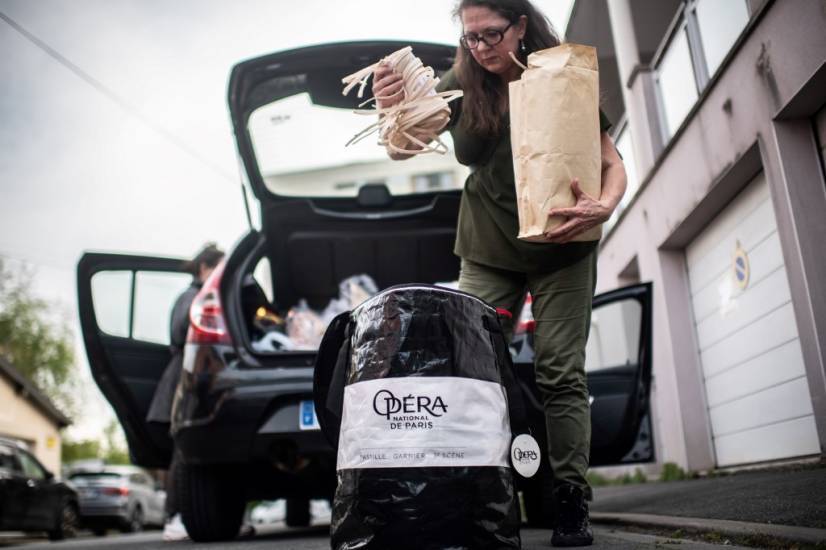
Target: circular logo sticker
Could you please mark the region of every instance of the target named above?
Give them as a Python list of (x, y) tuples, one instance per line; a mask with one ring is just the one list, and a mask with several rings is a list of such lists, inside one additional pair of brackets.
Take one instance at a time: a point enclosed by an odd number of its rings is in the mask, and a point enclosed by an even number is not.
[(511, 448), (511, 460), (514, 468), (523, 478), (531, 478), (537, 471), (540, 464), (540, 450), (537, 442), (530, 434), (520, 434), (513, 440)]
[(743, 290), (748, 286), (750, 274), (749, 258), (746, 251), (741, 246), (740, 242), (737, 241), (733, 259), (733, 273), (738, 286)]

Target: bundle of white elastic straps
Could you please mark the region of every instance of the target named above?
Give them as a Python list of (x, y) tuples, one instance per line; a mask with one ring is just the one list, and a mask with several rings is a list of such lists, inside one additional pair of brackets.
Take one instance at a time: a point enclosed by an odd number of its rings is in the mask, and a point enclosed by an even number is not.
[(374, 101), (392, 99), (402, 94), (402, 100), (390, 107), (370, 109), (356, 110), (357, 114), (378, 115), (378, 120), (354, 136), (346, 145), (355, 143), (378, 131), (378, 143), (392, 153), (411, 155), (429, 152), (446, 153), (448, 148), (438, 135), (448, 122), (450, 117), (449, 102), (464, 95), (461, 90), (436, 92), (435, 87), (439, 81), (431, 67), (425, 67), (419, 58), (412, 54), (412, 48), (408, 46), (389, 55), (380, 61), (342, 79), (344, 86), (343, 95), (347, 95), (359, 83), (358, 97), (362, 98), (367, 82), (380, 64), (385, 63), (403, 76), (403, 88), (390, 96), (371, 98), (360, 104), (359, 108)]

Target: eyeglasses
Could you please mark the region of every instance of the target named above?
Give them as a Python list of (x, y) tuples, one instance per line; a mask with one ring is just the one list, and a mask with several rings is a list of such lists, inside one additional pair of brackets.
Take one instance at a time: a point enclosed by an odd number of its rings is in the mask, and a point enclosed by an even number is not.
[(467, 49), (470, 50), (477, 48), (480, 42), (483, 42), (490, 47), (497, 45), (503, 40), (505, 32), (515, 23), (512, 22), (502, 29), (486, 29), (480, 33), (466, 33), (460, 37), (459, 41), (462, 46)]

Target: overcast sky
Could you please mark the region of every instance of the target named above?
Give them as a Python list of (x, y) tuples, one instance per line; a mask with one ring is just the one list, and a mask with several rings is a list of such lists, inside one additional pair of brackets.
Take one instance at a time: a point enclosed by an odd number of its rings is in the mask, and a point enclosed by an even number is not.
[[(454, 0), (304, 0), (300, 2), (271, 0), (0, 0), (0, 11), (108, 88), (126, 103), (126, 108), (101, 93), (0, 19), (0, 253), (12, 267), (24, 263), (36, 268), (34, 285), (38, 294), (54, 303), (78, 333), (74, 268), (84, 249), (188, 257), (209, 239), (228, 249), (247, 229), (239, 185), (237, 163), (225, 97), (229, 69), (240, 60), (279, 50), (332, 41), (385, 38), (455, 43), (461, 28), (450, 16)], [(87, 410), (71, 430), (76, 437), (96, 434), (110, 413), (95, 390), (89, 390)], [(573, 0), (536, 0), (562, 33)], [(89, 381), (85, 351), (77, 336), (78, 368)]]

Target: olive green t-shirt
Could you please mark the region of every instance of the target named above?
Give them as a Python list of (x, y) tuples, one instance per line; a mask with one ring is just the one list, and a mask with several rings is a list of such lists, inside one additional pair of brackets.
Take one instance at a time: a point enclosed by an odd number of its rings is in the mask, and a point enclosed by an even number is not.
[[(448, 128), (453, 139), (455, 155), (459, 162), (472, 170), (465, 183), (461, 201), (454, 252), (458, 256), (484, 265), (526, 273), (549, 270), (556, 266), (567, 265), (587, 255), (597, 246), (598, 241), (568, 243), (564, 244), (524, 242), (517, 239), (519, 228), (509, 121), (509, 114), (504, 114), (506, 122), (500, 135), (493, 137), (480, 136), (469, 132), (459, 123), (462, 115), (462, 97), (450, 103), (451, 117)], [(438, 91), (461, 89), (452, 69), (443, 75), (437, 87)], [(600, 109), (600, 127), (603, 132), (611, 127), (610, 123)]]

